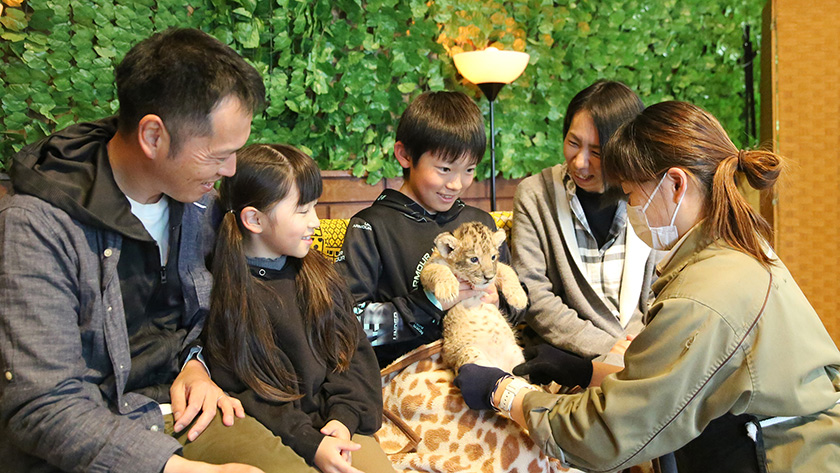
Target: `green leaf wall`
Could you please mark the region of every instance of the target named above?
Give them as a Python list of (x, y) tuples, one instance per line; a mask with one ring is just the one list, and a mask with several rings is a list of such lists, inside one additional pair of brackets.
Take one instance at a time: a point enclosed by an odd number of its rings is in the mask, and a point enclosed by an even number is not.
[[(460, 79), (450, 56), (458, 51), (480, 49), (489, 45), (528, 52), (532, 57), (524, 75), (501, 91), (496, 103), (497, 167), (504, 177), (523, 177), (562, 160), (562, 124), (566, 103), (576, 92), (600, 77), (623, 80), (641, 95), (646, 104), (670, 99), (689, 100), (716, 114), (739, 146), (755, 145), (744, 137), (744, 74), (742, 64), (742, 25), (751, 24), (753, 33), (759, 31), (763, 1), (685, 0), (580, 0), (576, 2), (544, 0), (314, 0), (26, 0), (19, 7), (5, 7), (0, 18), (0, 166), (19, 148), (71, 123), (104, 117), (118, 110), (112, 68), (134, 43), (157, 31), (175, 26), (200, 28), (234, 47), (265, 76), (269, 107), (253, 123), (252, 142), (289, 142), (312, 154), (323, 169), (348, 169), (371, 182), (401, 173), (391, 154), (398, 117), (411, 99), (424, 90), (459, 89), (475, 97), (486, 114), (489, 106), (476, 87)], [(478, 176), (489, 177), (488, 157), (479, 167)]]

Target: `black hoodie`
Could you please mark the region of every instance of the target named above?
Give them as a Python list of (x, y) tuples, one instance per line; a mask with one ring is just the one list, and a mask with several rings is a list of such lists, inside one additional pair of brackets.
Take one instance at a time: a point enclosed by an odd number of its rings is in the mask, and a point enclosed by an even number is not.
[[(183, 213), (183, 204), (170, 200), (170, 250), (166, 266), (161, 266), (158, 247), (139, 219), (132, 214), (129, 201), (116, 184), (108, 156), (107, 144), (116, 132), (117, 118), (111, 117), (99, 121), (73, 125), (26, 147), (13, 158), (10, 174), (15, 193), (32, 195), (59, 208), (79, 223), (121, 234), (123, 241), (118, 270), (131, 352), (132, 366), (125, 392), (139, 392), (159, 402), (169, 402), (169, 386), (179, 371), (179, 361), (188, 330), (181, 326), (185, 304), (177, 269), (181, 217)], [(109, 391), (114, 381), (112, 377), (100, 386)]]
[[(465, 222), (478, 221), (495, 230), (495, 221), (486, 211), (464, 204), (459, 198), (448, 211), (431, 214), (416, 202), (396, 190), (386, 189), (370, 207), (357, 213), (349, 222), (342, 249), (337, 258), (337, 269), (345, 278), (357, 304), (355, 310), (375, 350), (380, 366), (384, 366), (412, 349), (441, 338), (443, 312), (430, 302), (419, 281), (420, 272), (433, 251), (435, 237), (442, 232), (452, 231)], [(500, 261), (509, 262), (509, 252), (505, 244), (501, 250)]]
[(96, 227), (115, 231), (130, 238), (151, 241), (150, 237), (141, 223), (132, 213), (127, 199), (117, 186), (108, 159), (107, 144), (116, 132), (116, 118), (112, 117), (101, 121), (73, 125), (26, 147), (13, 157), (10, 175), (15, 192), (34, 196), (59, 208), (79, 222)]

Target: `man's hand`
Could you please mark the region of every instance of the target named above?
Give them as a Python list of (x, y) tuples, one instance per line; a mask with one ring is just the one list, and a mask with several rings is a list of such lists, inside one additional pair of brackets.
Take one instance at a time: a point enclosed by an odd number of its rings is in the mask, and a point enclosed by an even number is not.
[[(351, 434), (346, 426), (340, 421), (333, 419), (328, 422), (320, 431), (323, 434), (332, 437), (347, 441), (351, 440)], [(341, 454), (345, 461), (349, 463), (351, 462), (351, 452), (348, 450), (343, 450)]]
[(319, 445), (315, 455), (314, 462), (320, 471), (324, 473), (364, 473), (353, 467), (348, 459), (345, 459), (344, 452), (351, 452), (360, 449), (361, 445), (351, 441), (329, 436), (325, 436)]
[(211, 380), (204, 367), (198, 360), (190, 360), (175, 380), (170, 389), (171, 402), (175, 424), (174, 431), (179, 432), (192, 422), (201, 411), (201, 413), (188, 433), (188, 441), (194, 441), (209, 424), (216, 414), (216, 408), (221, 409), (223, 416), (222, 420), (223, 424), (229, 426), (234, 424), (234, 416), (242, 418), (246, 415), (240, 401), (227, 395)]
[(258, 468), (251, 466), (237, 463), (233, 463), (217, 465), (189, 460), (177, 455), (172, 455), (164, 467), (163, 473), (265, 473)]

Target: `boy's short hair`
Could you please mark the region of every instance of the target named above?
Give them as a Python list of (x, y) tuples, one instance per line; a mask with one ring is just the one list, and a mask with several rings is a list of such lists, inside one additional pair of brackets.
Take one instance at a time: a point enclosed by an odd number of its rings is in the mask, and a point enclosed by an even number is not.
[[(405, 148), (414, 166), (425, 152), (432, 152), (444, 162), (452, 163), (467, 155), (473, 164), (477, 164), (483, 157), (486, 147), (486, 135), (483, 116), (480, 110), (473, 100), (462, 92), (444, 91), (433, 92), (428, 91), (415, 98), (401, 116), (396, 135), (396, 141), (401, 142)], [(404, 168), (404, 177), (409, 178), (410, 168)]]

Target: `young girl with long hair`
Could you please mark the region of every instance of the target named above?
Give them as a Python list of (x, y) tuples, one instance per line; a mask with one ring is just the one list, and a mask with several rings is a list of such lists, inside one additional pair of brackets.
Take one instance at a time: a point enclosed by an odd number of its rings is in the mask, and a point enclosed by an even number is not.
[(780, 157), (768, 151), (737, 149), (713, 115), (686, 102), (665, 102), (652, 106), (618, 129), (606, 147), (603, 163), (606, 179), (620, 185), (627, 196), (633, 230), (651, 247), (669, 252), (657, 266), (658, 278), (652, 286), (655, 297), (646, 317), (646, 326), (625, 353), (625, 369), (576, 395), (555, 395), (530, 391), (526, 382), (490, 368), (466, 364), (456, 379), (468, 404), (477, 408), (499, 407), (528, 429), (533, 439), (551, 455), (588, 470), (612, 472), (674, 450), (679, 472), (839, 472), (840, 462), (840, 353), (793, 277), (767, 243), (770, 227), (737, 190), (737, 181), (744, 178), (754, 189), (769, 189), (784, 167)]
[[(304, 461), (324, 472), (394, 471), (375, 439), (369, 437), (381, 427), (382, 405), (378, 365), (372, 349), (352, 311), (351, 300), (343, 280), (318, 252), (309, 252), (313, 235), (319, 224), (314, 208), (323, 188), (319, 170), (313, 159), (291, 146), (258, 144), (246, 147), (237, 154), (237, 174), (221, 181), (220, 204), (227, 210), (220, 227), (212, 263), (214, 279), (210, 309), (203, 336), (212, 377), (221, 388), (242, 402), (244, 409), (274, 433)], [(299, 466), (288, 465), (289, 471), (310, 471), (302, 462)]]

